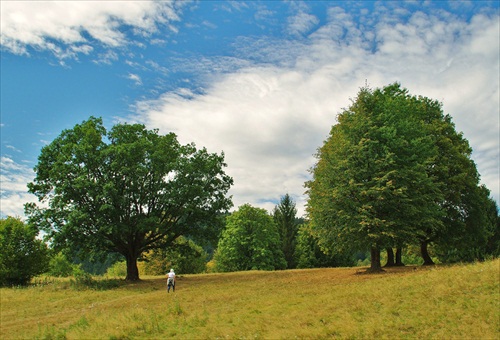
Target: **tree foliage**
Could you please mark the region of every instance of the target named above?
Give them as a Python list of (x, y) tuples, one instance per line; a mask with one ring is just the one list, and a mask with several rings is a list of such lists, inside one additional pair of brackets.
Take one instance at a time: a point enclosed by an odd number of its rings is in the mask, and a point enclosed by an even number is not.
[(297, 217), (296, 218), (297, 211), (295, 203), (287, 193), (281, 199), (279, 203), (275, 208), (273, 212), (273, 217), (279, 233), (281, 242), (281, 247), (287, 263), (287, 268), (291, 269), (296, 267), (295, 254), (296, 239), (299, 225)]
[(456, 262), (464, 262), (478, 260), (483, 260), (489, 256), (496, 256), (500, 255), (500, 243), (498, 239), (499, 227), (499, 214), (497, 204), (490, 196), (490, 192), (486, 187), (482, 186), (471, 186), (468, 190), (464, 192), (461, 198), (461, 206), (463, 209), (459, 214), (455, 215), (455, 220), (449, 219), (450, 227), (445, 230), (449, 231), (436, 239), (436, 255), (440, 261), (449, 263)]
[(178, 237), (172, 245), (172, 246), (165, 249), (153, 249), (144, 256), (145, 262), (144, 269), (146, 275), (165, 275), (172, 268), (174, 268), (177, 274), (192, 274), (205, 272), (208, 255), (206, 251), (192, 240), (182, 236)]
[(49, 269), (48, 274), (52, 276), (59, 277), (67, 277), (72, 275), (76, 266), (76, 265), (72, 264), (62, 252), (60, 252), (51, 257), (49, 264)]
[(223, 231), (215, 255), (215, 259), (217, 270), (225, 272), (233, 271), (256, 270), (265, 270), (286, 269), (286, 262), (281, 248), (279, 234), (273, 219), (264, 209), (253, 207), (249, 204), (245, 204), (236, 211), (227, 217), (226, 227)]
[(350, 252), (344, 253), (344, 254), (328, 252), (323, 251), (320, 247), (309, 222), (307, 222), (300, 225), (297, 236), (296, 243), (295, 256), (297, 264), (297, 268), (310, 268), (333, 267), (347, 267), (354, 266), (355, 264), (354, 258)]
[(233, 180), (224, 173), (224, 155), (208, 153), (206, 149), (197, 150), (194, 144), (180, 145), (174, 133), (159, 135), (157, 130), (148, 130), (141, 124), (117, 124), (108, 132), (104, 127), (101, 119), (92, 117), (72, 129), (66, 130), (50, 144), (43, 148), (35, 169), (36, 177), (28, 189), (49, 207), (39, 208), (32, 204), (26, 205), (26, 211), (32, 221), (41, 225), (51, 238), (55, 246), (64, 246), (90, 253), (103, 252), (116, 252), (124, 256), (127, 262), (127, 280), (138, 280), (137, 258), (148, 250), (166, 247), (181, 235), (208, 235), (213, 231), (207, 226), (214, 225), (218, 215), (231, 207), (231, 199), (225, 196)]
[(8, 217), (5, 219), (0, 220), (0, 285), (24, 285), (30, 282), (31, 278), (44, 272), (48, 269), (49, 255), (49, 251), (46, 245), (43, 241), (36, 238), (38, 234), (38, 230), (32, 226), (26, 224), (18, 218)]
[(420, 242), (423, 250), (430, 241), (444, 245), (458, 239), (468, 226), (484, 236), (482, 222), (474, 223), (473, 215), (484, 216), (472, 196), (478, 194), (478, 174), (474, 163), (470, 158), (470, 147), (462, 135), (456, 132), (450, 117), (443, 114), (440, 103), (425, 97), (412, 96), (398, 84), (392, 84), (381, 89), (371, 90), (367, 88), (361, 89), (351, 106), (338, 115), (338, 124), (332, 127), (330, 135), (318, 152), (318, 161), (312, 170), (313, 179), (306, 183), (309, 196), (307, 208), (313, 230), (323, 249), (341, 253), (347, 249), (371, 249), (371, 270), (380, 270), (380, 250)]

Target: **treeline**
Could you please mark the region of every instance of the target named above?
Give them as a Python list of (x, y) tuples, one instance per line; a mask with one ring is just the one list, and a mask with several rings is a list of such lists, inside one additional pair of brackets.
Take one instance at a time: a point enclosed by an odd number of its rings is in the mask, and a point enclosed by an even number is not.
[[(169, 247), (154, 249), (142, 255), (139, 264), (139, 272), (146, 275), (164, 275), (171, 267), (181, 274), (212, 272), (220, 272), (254, 270), (275, 270), (305, 268), (365, 266), (370, 263), (370, 252), (365, 250), (326, 252), (321, 248), (319, 240), (315, 237), (310, 221), (298, 217), (295, 203), (289, 194), (285, 194), (272, 212), (246, 204), (224, 218), (226, 222), (215, 245), (204, 241), (204, 248), (191, 239), (180, 236)], [(122, 277), (127, 275), (127, 267), (123, 257), (116, 253), (96, 255), (83, 260), (77, 257), (75, 249), (54, 250), (37, 237), (38, 232), (18, 218), (9, 217), (0, 221), (0, 285), (25, 285), (35, 276), (42, 274), (58, 277), (74, 276), (77, 280), (91, 280), (90, 275), (107, 275), (111, 277)], [(490, 235), (479, 251), (472, 252), (466, 248), (462, 251), (453, 245), (446, 247), (431, 245), (431, 252), (434, 260), (444, 263), (479, 260), (500, 256), (500, 236), (498, 231)], [(420, 247), (410, 245), (404, 248), (388, 248), (385, 258), (385, 266), (412, 264), (425, 264)], [(496, 216), (497, 226), (500, 219)]]
[[(49, 260), (38, 261), (29, 275), (11, 276), (12, 269), (22, 263), (32, 263), (21, 256), (63, 256), (72, 265), (80, 263), (78, 268), (101, 273), (118, 259), (125, 260), (126, 280), (139, 280), (139, 260), (143, 271), (159, 274), (174, 266), (178, 272), (264, 270), (326, 266), (350, 266), (365, 258), (368, 251), (371, 271), (382, 269), (381, 252), (387, 252), (387, 265), (402, 265), (404, 255), (415, 256), (417, 250), (424, 264), (480, 260), (500, 254), (500, 231), (498, 208), (488, 189), (480, 183), (480, 176), (471, 157), (472, 150), (464, 136), (457, 132), (450, 116), (443, 114), (441, 103), (426, 97), (411, 95), (397, 83), (379, 89), (362, 88), (350, 106), (339, 114), (328, 138), (317, 152), (317, 162), (311, 169), (312, 179), (304, 183), (308, 197), (305, 219), (297, 218), (295, 204), (287, 193), (271, 213), (247, 204), (230, 213), (232, 201), (227, 193), (234, 181), (225, 172), (224, 154), (209, 153), (205, 148), (199, 149), (193, 144), (181, 145), (173, 133), (163, 135), (140, 124), (117, 124), (108, 131), (100, 118), (92, 117), (71, 129), (65, 130), (51, 143), (43, 148), (35, 168), (36, 177), (28, 186), (29, 192), (36, 195), (44, 205), (25, 204), (26, 222), (10, 218), (1, 221), (0, 280), (4, 283), (24, 282), (48, 266)], [(43, 230), (44, 243), (35, 237)]]

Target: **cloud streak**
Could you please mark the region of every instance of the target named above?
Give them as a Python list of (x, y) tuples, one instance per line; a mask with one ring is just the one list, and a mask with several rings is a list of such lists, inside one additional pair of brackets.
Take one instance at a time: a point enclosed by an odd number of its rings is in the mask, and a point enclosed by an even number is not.
[(136, 86), (141, 86), (143, 84), (141, 79), (139, 75), (135, 74), (129, 73), (127, 77), (127, 79), (133, 81)]

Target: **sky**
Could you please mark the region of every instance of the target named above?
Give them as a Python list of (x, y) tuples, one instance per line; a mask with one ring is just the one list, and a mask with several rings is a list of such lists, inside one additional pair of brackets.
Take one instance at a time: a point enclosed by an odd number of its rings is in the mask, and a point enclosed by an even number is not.
[(228, 173), (235, 181), (230, 191), (236, 208), (246, 203), (271, 211), (286, 192), (295, 200), (299, 216), (304, 216), (307, 199), (304, 186), (316, 161), (315, 154), (328, 136), (338, 114), (352, 102), (361, 87), (379, 88), (398, 81), (413, 94), (442, 101), (444, 113), (451, 115), (458, 131), (469, 141), (482, 183), (487, 186), (496, 202), (500, 203), (500, 121), (499, 56), (500, 22), (498, 1), (109, 1), (2, 1), (0, 5), (1, 21), (1, 186), (0, 217), (15, 216), (24, 217), (23, 204), (37, 201), (25, 186), (35, 178), (33, 170), (42, 148), (62, 133), (92, 116), (102, 117), (107, 129), (118, 123), (141, 123), (164, 134), (174, 131), (182, 144), (193, 143), (216, 153), (224, 152)]

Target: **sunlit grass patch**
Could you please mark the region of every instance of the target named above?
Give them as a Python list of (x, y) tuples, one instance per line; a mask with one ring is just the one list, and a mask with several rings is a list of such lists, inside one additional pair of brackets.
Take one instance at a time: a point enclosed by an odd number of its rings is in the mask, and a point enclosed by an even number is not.
[(122, 282), (117, 287), (104, 290), (93, 289), (75, 290), (64, 281), (22, 289), (1, 289), (1, 334), (4, 339), (28, 338), (51, 339), (126, 339), (175, 337), (182, 338), (261, 338), (269, 339), (316, 338), (497, 338), (500, 333), (499, 269), (500, 260), (467, 265), (387, 269), (385, 273), (374, 275), (360, 275), (357, 268), (310, 269), (270, 272), (248, 272), (200, 275), (186, 275), (179, 278), (176, 293), (167, 293), (165, 278), (147, 277), (142, 282), (131, 284)]

